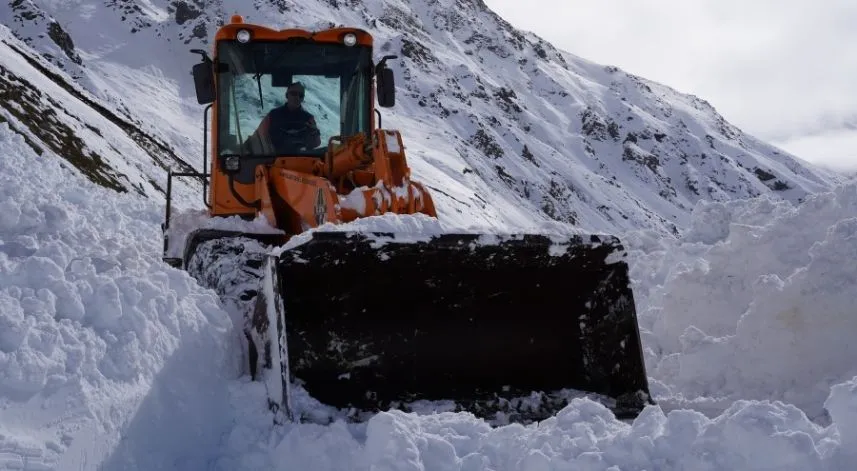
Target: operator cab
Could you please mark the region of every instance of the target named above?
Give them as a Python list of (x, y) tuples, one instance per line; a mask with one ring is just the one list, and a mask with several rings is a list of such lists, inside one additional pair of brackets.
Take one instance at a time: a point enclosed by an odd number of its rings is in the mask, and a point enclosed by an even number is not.
[[(333, 171), (332, 157), (351, 137), (362, 136), (370, 144), (375, 130), (381, 127), (381, 116), (375, 108), (375, 97), (380, 108), (395, 106), (395, 89), (393, 72), (385, 62), (397, 56), (385, 55), (377, 64), (373, 63), (373, 38), (368, 32), (355, 28), (334, 28), (312, 32), (301, 29), (276, 30), (257, 25), (245, 24), (240, 16), (234, 16), (231, 22), (217, 30), (212, 58), (203, 50), (193, 49), (202, 59), (192, 69), (198, 104), (205, 104), (206, 126), (203, 131), (207, 137), (209, 110), (211, 127), (210, 139), (205, 139), (203, 164), (206, 168), (208, 156), (212, 159), (211, 172), (202, 171), (211, 183), (211, 197), (207, 203), (215, 215), (236, 214), (251, 217), (258, 207), (255, 194), (256, 173), (260, 166), (273, 166), (323, 177)], [(312, 138), (296, 137), (303, 145), (284, 145), (283, 129), (271, 129), (271, 114), (291, 123), (295, 114), (281, 113), (287, 100), (286, 91), (297, 82), (305, 88), (300, 110), (311, 116)], [(279, 141), (263, 145), (252, 137), (257, 130), (277, 130)], [(214, 196), (225, 189), (228, 193), (218, 198)]]
[[(386, 108), (394, 105), (392, 70), (385, 67), (388, 56), (376, 65), (372, 62), (371, 36), (358, 29), (329, 30), (313, 33), (302, 30), (275, 31), (243, 23), (243, 19), (233, 17), (231, 24), (224, 26), (216, 42), (213, 61), (201, 50), (192, 51), (202, 55), (202, 60), (193, 70), (199, 104), (213, 103), (213, 122), (217, 123), (213, 138), (213, 152), (221, 170), (228, 172), (233, 168), (236, 183), (252, 184), (255, 165), (270, 163), (281, 157), (311, 157), (323, 160), (331, 138), (352, 136), (358, 134), (370, 135), (373, 125), (373, 73), (378, 75), (377, 88), (379, 105)], [(287, 100), (286, 91), (293, 83), (301, 83), (305, 90), (301, 108), (312, 117), (320, 138), (318, 147), (264, 145), (254, 134), (272, 110), (282, 110)]]

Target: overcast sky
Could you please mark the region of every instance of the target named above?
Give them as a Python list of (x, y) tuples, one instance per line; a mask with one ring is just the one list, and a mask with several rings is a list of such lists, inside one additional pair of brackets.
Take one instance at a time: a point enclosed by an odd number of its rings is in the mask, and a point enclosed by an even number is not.
[(780, 146), (804, 159), (836, 168), (857, 171), (857, 0), (484, 0), (489, 7), (517, 28), (534, 32), (559, 48), (594, 62), (615, 66), (707, 100), (728, 120), (745, 131)]

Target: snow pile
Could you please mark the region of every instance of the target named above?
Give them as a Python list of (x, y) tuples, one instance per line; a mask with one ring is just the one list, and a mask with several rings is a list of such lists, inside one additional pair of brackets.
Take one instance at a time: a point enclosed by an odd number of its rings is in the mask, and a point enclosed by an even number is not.
[(851, 458), (857, 460), (857, 376), (850, 381), (836, 385), (832, 388), (830, 396), (825, 403), (825, 407), (828, 411), (837, 425), (842, 447)]
[(168, 268), (159, 261), (159, 208), (130, 195), (120, 196), (69, 174), (49, 151), (40, 157), (5, 123), (0, 123), (0, 469), (47, 469), (40, 466), (62, 469), (89, 469), (103, 463), (110, 469), (156, 469), (174, 461), (192, 468), (201, 467), (229, 417), (225, 381), (237, 371), (230, 356), (231, 323), (213, 293), (201, 289), (185, 273)]
[[(216, 469), (287, 469), (396, 471), (436, 470), (440, 471), (505, 470), (535, 471), (548, 470), (685, 469), (726, 470), (743, 469), (822, 470), (851, 469), (847, 445), (849, 422), (855, 419), (855, 382), (844, 387), (841, 398), (832, 399), (845, 410), (836, 418), (846, 424), (841, 443), (836, 427), (823, 428), (813, 423), (796, 407), (779, 403), (739, 401), (714, 420), (696, 411), (678, 410), (666, 413), (659, 407), (649, 407), (632, 423), (618, 422), (602, 404), (579, 398), (554, 417), (531, 426), (516, 424), (494, 428), (468, 414), (442, 413), (422, 416), (395, 411), (378, 413), (362, 426), (337, 422), (328, 426), (308, 425), (288, 425), (271, 433), (258, 425), (258, 414), (237, 426), (227, 442), (227, 455), (218, 460)], [(235, 404), (253, 415), (253, 394), (243, 394)]]
[(273, 227), (262, 214), (251, 220), (245, 220), (238, 216), (211, 218), (207, 209), (188, 209), (172, 212), (170, 216), (170, 224), (167, 232), (168, 240), (168, 245), (165, 252), (165, 257), (182, 258), (188, 237), (194, 230), (211, 230), (243, 232), (259, 234), (285, 234), (282, 230)]
[(563, 253), (570, 237), (582, 234), (589, 236), (588, 232), (563, 223), (552, 221), (544, 221), (538, 224), (524, 225), (517, 227), (512, 225), (500, 228), (482, 224), (463, 224), (458, 221), (448, 221), (440, 217), (436, 218), (420, 213), (410, 215), (389, 213), (381, 215), (363, 217), (348, 223), (326, 223), (292, 237), (283, 247), (272, 252), (278, 254), (307, 242), (318, 232), (345, 232), (359, 234), (371, 240), (375, 248), (390, 242), (409, 243), (428, 242), (437, 237), (446, 234), (458, 234), (466, 237), (470, 245), (495, 245), (505, 240), (518, 239), (529, 234), (544, 235), (549, 237), (559, 253)]
[(857, 183), (849, 183), (832, 192), (811, 196), (799, 207), (765, 198), (741, 202), (700, 204), (694, 214), (694, 227), (679, 241), (656, 242), (640, 237), (632, 243), (648, 250), (659, 245), (659, 249), (630, 257), (635, 260), (632, 275), (639, 282), (639, 302), (650, 374), (668, 389), (661, 394), (712, 403), (712, 398), (720, 398), (718, 410), (737, 399), (777, 399), (793, 403), (815, 418), (823, 414), (823, 403), (832, 385), (857, 374), (857, 348), (850, 337), (857, 329), (857, 265), (851, 262), (857, 258)]

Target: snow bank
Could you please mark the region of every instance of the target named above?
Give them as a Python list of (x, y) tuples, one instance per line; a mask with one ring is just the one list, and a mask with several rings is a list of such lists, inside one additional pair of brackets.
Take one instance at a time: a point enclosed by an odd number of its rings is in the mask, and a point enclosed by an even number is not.
[(95, 469), (159, 469), (163, 466), (202, 468), (228, 422), (228, 395), (223, 385), (236, 370), (229, 357), (232, 325), (212, 293), (200, 289), (187, 275), (160, 263), (159, 208), (132, 195), (118, 195), (76, 177), (59, 166), (60, 159), (49, 152), (37, 156), (19, 135), (0, 122), (0, 469)]
[(188, 236), (194, 231), (205, 229), (254, 233), (259, 234), (283, 234), (283, 231), (272, 227), (265, 217), (261, 215), (252, 220), (245, 220), (238, 216), (211, 218), (207, 209), (186, 209), (173, 212), (170, 217), (170, 224), (167, 232), (168, 238), (168, 244), (165, 256), (175, 258), (182, 258)]
[[(849, 469), (844, 438), (841, 443), (836, 427), (823, 428), (813, 423), (796, 407), (774, 402), (739, 401), (714, 420), (696, 411), (678, 410), (666, 413), (660, 407), (649, 407), (632, 423), (618, 422), (603, 405), (586, 399), (576, 399), (555, 417), (531, 426), (513, 425), (494, 428), (468, 414), (442, 413), (422, 416), (394, 411), (379, 413), (363, 425), (348, 425), (339, 421), (328, 426), (308, 425), (288, 425), (272, 434), (248, 421), (239, 425), (229, 441), (232, 456), (219, 460), (217, 469), (287, 469), (396, 471), (401, 470), (473, 471), (502, 470), (538, 471), (549, 470), (690, 469), (719, 470), (752, 469), (802, 470)], [(852, 408), (841, 417), (847, 420), (854, 418), (857, 379), (842, 391), (841, 402)], [(241, 396), (241, 404), (252, 415), (253, 394)], [(267, 452), (260, 442), (271, 443)]]
[(823, 421), (823, 404), (833, 385), (857, 374), (857, 348), (851, 338), (857, 329), (857, 266), (852, 262), (857, 259), (857, 184), (849, 183), (833, 192), (811, 196), (799, 207), (765, 198), (733, 203), (700, 204), (694, 213), (694, 223), (689, 232), (678, 241), (655, 241), (639, 233), (631, 243), (641, 250), (633, 255), (632, 275), (638, 282), (640, 315), (650, 375), (665, 388), (660, 394), (670, 400), (709, 402), (720, 401), (714, 412), (738, 399), (778, 399), (797, 405), (812, 417)]
[(857, 376), (851, 380), (837, 385), (832, 388), (830, 396), (825, 402), (825, 407), (829, 412), (837, 426), (841, 441), (842, 448), (848, 452), (850, 458), (857, 459)]

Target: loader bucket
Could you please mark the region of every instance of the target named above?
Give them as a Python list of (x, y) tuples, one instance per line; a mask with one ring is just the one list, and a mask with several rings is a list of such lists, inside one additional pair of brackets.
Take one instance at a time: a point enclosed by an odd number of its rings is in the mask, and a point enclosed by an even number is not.
[[(422, 241), (399, 241), (390, 234), (347, 232), (314, 232), (310, 241), (283, 252), (276, 261), (279, 307), (284, 316), (289, 372), (316, 400), (334, 407), (376, 411), (419, 400), (450, 400), (479, 415), (490, 416), (504, 396), (527, 396), (534, 392), (549, 394), (568, 389), (598, 394), (610, 400), (616, 416), (635, 416), (650, 399), (627, 264), (621, 258), (625, 251), (614, 236), (576, 236), (560, 243), (539, 235), (508, 236), (488, 243), (477, 234), (449, 234)], [(562, 402), (542, 415), (550, 415), (566, 405)]]

